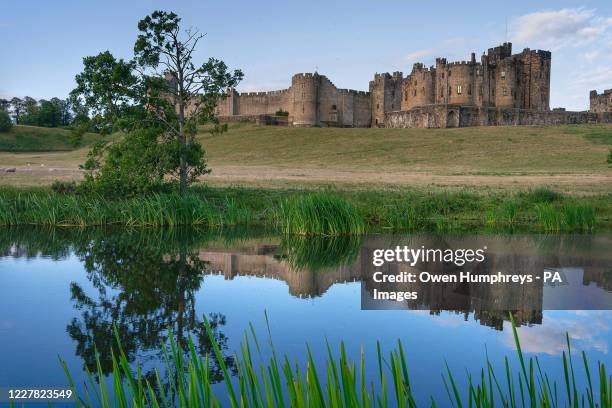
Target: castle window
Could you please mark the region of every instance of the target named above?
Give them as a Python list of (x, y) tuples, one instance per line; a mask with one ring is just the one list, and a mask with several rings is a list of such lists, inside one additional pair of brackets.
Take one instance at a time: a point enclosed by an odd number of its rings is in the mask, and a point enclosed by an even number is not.
[(503, 96), (507, 96), (508, 95), (507, 88), (504, 87), (503, 90)]
[(505, 79), (506, 77), (506, 73), (505, 71), (501, 71), (501, 79)]
[(480, 69), (477, 69), (476, 71), (476, 75), (480, 75), (481, 74)]
[(460, 95), (462, 94), (462, 85), (458, 85), (457, 88), (457, 94)]
[(378, 105), (377, 103), (376, 108), (379, 109), (379, 104)]
[(472, 95), (472, 86), (471, 83), (468, 87), (468, 95)]
[(449, 96), (452, 95), (452, 89), (449, 85), (448, 90), (448, 94)]
[(441, 87), (440, 92), (440, 98), (443, 98), (444, 96), (443, 90)]
[(442, 72), (441, 77), (443, 80), (445, 76), (444, 72)]
[(448, 75), (448, 77), (451, 77), (452, 71), (449, 70)]
[(491, 91), (492, 93), (492, 97), (495, 97), (495, 91), (494, 87)]
[(413, 91), (413, 96), (417, 97), (415, 96), (417, 96), (417, 91), (415, 88)]
[(406, 91), (404, 95), (404, 98), (406, 102), (408, 99), (408, 92)]
[(338, 109), (336, 108), (338, 107), (334, 104), (335, 105), (332, 105), (331, 109), (334, 110)]

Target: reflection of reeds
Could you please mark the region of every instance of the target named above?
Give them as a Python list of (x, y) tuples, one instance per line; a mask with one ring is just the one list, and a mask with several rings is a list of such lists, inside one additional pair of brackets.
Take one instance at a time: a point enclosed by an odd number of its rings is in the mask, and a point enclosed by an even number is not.
[(316, 271), (327, 268), (333, 268), (347, 265), (353, 262), (358, 256), (361, 243), (360, 236), (350, 235), (348, 236), (324, 237), (285, 236), (281, 242), (280, 250), (281, 252), (280, 257), (284, 258), (295, 268), (299, 270), (305, 270)]
[[(291, 362), (287, 356), (278, 356), (271, 341), (261, 344), (251, 326), (235, 359), (237, 378), (233, 377), (227, 366), (210, 326), (205, 319), (208, 335), (224, 376), (225, 391), (223, 396), (212, 388), (209, 356), (199, 356), (192, 341), (188, 339), (188, 352), (183, 352), (170, 334), (170, 348), (163, 347), (169, 377), (166, 385), (158, 373), (149, 380), (134, 372), (119, 344), (117, 352), (112, 352), (112, 391), (104, 381), (96, 383), (92, 374), (88, 373), (87, 393), (77, 397), (76, 406), (129, 407), (217, 407), (222, 405), (236, 407), (290, 406), (295, 407), (416, 407), (417, 390), (411, 386), (408, 362), (401, 341), (387, 356), (383, 356), (381, 344), (377, 344), (377, 370), (373, 379), (366, 378), (365, 353), (362, 349), (357, 365), (351, 360), (342, 342), (339, 357), (334, 355), (328, 344), (325, 369), (318, 368), (310, 349), (306, 347), (306, 368)], [(568, 335), (567, 340), (568, 350), (562, 356), (564, 384), (551, 381), (551, 375), (543, 371), (538, 357), (525, 359), (513, 320), (512, 327), (517, 353), (518, 372), (513, 372), (507, 356), (500, 376), (487, 356), (486, 366), (474, 377), (468, 372), (468, 385), (464, 388), (459, 385), (448, 365), (442, 375), (443, 381), (440, 394), (446, 393), (450, 399), (437, 404), (457, 406), (492, 407), (496, 405), (506, 407), (612, 407), (612, 379), (603, 363), (599, 362), (596, 373), (592, 373), (586, 354), (582, 353), (582, 364), (585, 374), (586, 390), (578, 389), (576, 373)], [(265, 363), (261, 346), (269, 344), (272, 356)], [(62, 361), (62, 365), (75, 395), (76, 389), (66, 363)], [(432, 396), (430, 406), (438, 406)]]
[(281, 231), (286, 234), (311, 235), (323, 235), (332, 236), (354, 234), (361, 234), (365, 232), (365, 226), (363, 218), (352, 204), (342, 198), (329, 194), (319, 193), (293, 197), (281, 202), (278, 214)]

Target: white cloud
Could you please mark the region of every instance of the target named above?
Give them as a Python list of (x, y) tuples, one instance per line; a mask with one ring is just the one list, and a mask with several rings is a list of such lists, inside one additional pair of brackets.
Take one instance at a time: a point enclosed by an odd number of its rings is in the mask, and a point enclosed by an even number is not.
[(425, 58), (429, 58), (433, 56), (436, 52), (436, 48), (429, 48), (427, 49), (417, 50), (406, 55), (402, 58), (402, 62), (406, 64), (410, 63), (421, 62)]
[(595, 10), (580, 8), (565, 8), (558, 10), (552, 10), (530, 13), (513, 19), (511, 23), (512, 40), (520, 44), (555, 50), (565, 47), (576, 47), (585, 45), (602, 38), (606, 34), (612, 23), (612, 19), (596, 17)]
[[(587, 351), (592, 350), (607, 354), (609, 350), (606, 335), (609, 330), (610, 311), (588, 311), (586, 312), (568, 312), (567, 316), (561, 317), (545, 316), (543, 324), (530, 327), (521, 327), (517, 328), (520, 341), (523, 351), (533, 353), (543, 353), (553, 355), (557, 355), (567, 350), (566, 333), (569, 333), (573, 350)], [(511, 330), (507, 330), (506, 334), (503, 338), (503, 342), (508, 346), (514, 348), (514, 339)]]

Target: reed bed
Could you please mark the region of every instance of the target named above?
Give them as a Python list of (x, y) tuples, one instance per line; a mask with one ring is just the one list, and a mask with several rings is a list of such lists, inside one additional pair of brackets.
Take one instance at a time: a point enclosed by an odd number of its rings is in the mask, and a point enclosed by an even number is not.
[(310, 194), (291, 198), (281, 202), (278, 214), (280, 230), (286, 234), (331, 236), (357, 234), (365, 233), (365, 224), (361, 215), (351, 203), (337, 196), (326, 194)]
[(590, 232), (594, 231), (598, 223), (597, 213), (593, 206), (586, 204), (566, 204), (562, 206), (555, 206), (549, 203), (536, 204), (536, 211), (537, 225), (539, 229), (545, 232)]
[(101, 226), (114, 225), (140, 227), (164, 227), (197, 226), (207, 228), (242, 227), (265, 227), (290, 235), (311, 235), (334, 236), (384, 231), (403, 232), (472, 232), (490, 228), (498, 232), (512, 231), (569, 232), (591, 232), (602, 226), (609, 226), (612, 219), (612, 196), (566, 197), (551, 190), (541, 189), (509, 195), (492, 195), (461, 192), (428, 192), (409, 190), (399, 192), (347, 191), (264, 190), (243, 188), (210, 188), (194, 187), (184, 196), (169, 192), (124, 198), (118, 197), (111, 198), (87, 194), (63, 194), (44, 189), (20, 189), (0, 188), (0, 226), (36, 225), (47, 226)]
[[(348, 356), (344, 343), (340, 345), (339, 356), (335, 356), (328, 343), (324, 366), (316, 363), (308, 344), (305, 351), (307, 366), (291, 362), (288, 356), (278, 356), (271, 339), (267, 343), (260, 343), (252, 326), (245, 334), (239, 352), (235, 354), (236, 376), (232, 375), (225, 362), (208, 321), (204, 321), (213, 349), (213, 355), (199, 356), (191, 339), (187, 340), (185, 350), (175, 342), (171, 332), (169, 347), (163, 346), (167, 372), (164, 376), (156, 370), (153, 378), (145, 379), (138, 368), (131, 367), (119, 343), (115, 351), (111, 350), (113, 370), (109, 382), (95, 380), (104, 377), (98, 360), (98, 373), (86, 372), (85, 391), (79, 394), (65, 361), (61, 363), (74, 394), (76, 407), (218, 407), (222, 406), (241, 407), (406, 407), (415, 408), (423, 396), (411, 384), (409, 371), (410, 365), (401, 341), (386, 355), (378, 342), (375, 358), (378, 367), (373, 376), (365, 370), (365, 353), (363, 348), (356, 363)], [(512, 319), (512, 327), (516, 349), (516, 371), (507, 356), (502, 367), (494, 368), (487, 355), (486, 366), (474, 374), (467, 372), (467, 387), (462, 388), (449, 365), (442, 375), (441, 394), (447, 393), (448, 399), (429, 398), (429, 406), (480, 407), (594, 407), (612, 408), (612, 377), (604, 363), (598, 362), (594, 370), (586, 354), (582, 351), (579, 364), (583, 366), (585, 378), (577, 378), (573, 352), (567, 335), (567, 350), (563, 352), (559, 367), (563, 374), (563, 382), (559, 384), (551, 379), (551, 373), (544, 372), (537, 357), (526, 358), (523, 354), (516, 328)], [(216, 358), (223, 373), (223, 387), (220, 391), (212, 386), (210, 370), (212, 358)], [(265, 345), (268, 349), (269, 358), (263, 356), (262, 349)], [(576, 384), (586, 384), (585, 388), (579, 388)]]

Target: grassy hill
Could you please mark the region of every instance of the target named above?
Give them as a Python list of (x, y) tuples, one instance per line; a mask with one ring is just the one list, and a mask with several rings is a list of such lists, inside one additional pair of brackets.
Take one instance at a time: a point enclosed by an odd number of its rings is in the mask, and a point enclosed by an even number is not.
[[(41, 152), (64, 151), (74, 150), (75, 148), (71, 142), (71, 131), (64, 129), (17, 125), (12, 128), (10, 132), (6, 133), (0, 133), (0, 151), (9, 152)], [(90, 145), (101, 138), (101, 136), (93, 133), (86, 133), (83, 137), (81, 145), (84, 146)]]
[(242, 164), (281, 167), (308, 167), (356, 171), (379, 171), (390, 172), (403, 171), (445, 174), (501, 175), (539, 173), (607, 172), (606, 155), (612, 144), (612, 126), (592, 125), (534, 127), (530, 126), (477, 127), (445, 129), (380, 129), (360, 128), (352, 129), (330, 128), (326, 129), (316, 128), (259, 127), (247, 125), (234, 125), (228, 133), (217, 136), (202, 133), (200, 140), (204, 145), (211, 163), (217, 165)]
[[(612, 125), (474, 127), (447, 129), (368, 129), (263, 127), (247, 124), (231, 124), (229, 132), (213, 136), (203, 128), (198, 136), (206, 151), (208, 161), (213, 172), (202, 179), (208, 183), (217, 186), (240, 185), (263, 188), (315, 188), (328, 187), (348, 189), (384, 189), (409, 186), (425, 189), (522, 190), (543, 186), (564, 192), (584, 194), (612, 193), (612, 170), (605, 161), (612, 144)], [(19, 142), (12, 152), (0, 153), (0, 167), (15, 166), (18, 172), (0, 176), (0, 184), (25, 185), (49, 184), (55, 179), (71, 179), (83, 177), (78, 165), (84, 163), (89, 144), (101, 136), (86, 135), (83, 146), (73, 150), (68, 144), (68, 130), (17, 127), (11, 136), (0, 136), (0, 150), (5, 150), (11, 138)]]

